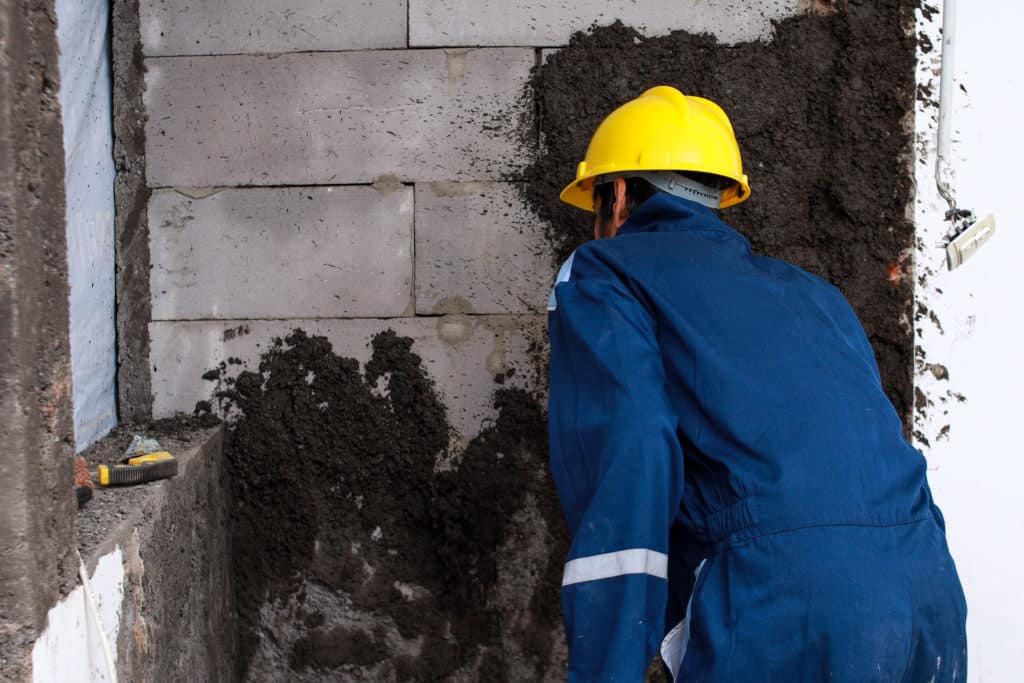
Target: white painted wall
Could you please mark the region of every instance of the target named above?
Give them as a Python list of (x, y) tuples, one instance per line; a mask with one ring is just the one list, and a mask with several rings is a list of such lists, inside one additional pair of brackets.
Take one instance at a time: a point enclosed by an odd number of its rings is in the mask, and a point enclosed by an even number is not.
[[(108, 681), (106, 662), (95, 620), (87, 606), (84, 589), (80, 585), (48, 612), (46, 628), (34, 644), (32, 652), (32, 683), (99, 683)], [(89, 583), (112, 654), (116, 661), (116, 644), (124, 590), (124, 569), (122, 552), (119, 546), (114, 551), (100, 558)]]
[(56, 0), (61, 82), (59, 97), (63, 115), (67, 202), (67, 229), (70, 293), (70, 337), (72, 361), (74, 422), (76, 450), (81, 451), (116, 425), (116, 375), (114, 263), (114, 170), (112, 154), (112, 118), (108, 0)]
[[(1024, 20), (1024, 4), (959, 2), (956, 75), (967, 92), (957, 89), (953, 124), (957, 203), (980, 214), (995, 212), (998, 232), (970, 261), (951, 273), (944, 270), (941, 251), (933, 248), (945, 231), (942, 219), (946, 204), (938, 197), (933, 180), (936, 109), (918, 104), (918, 234), (923, 243), (918, 262), (937, 271), (918, 297), (936, 312), (946, 333), (940, 334), (935, 325), (925, 324), (918, 340), (930, 363), (941, 363), (949, 369), (950, 381), (937, 381), (929, 370), (920, 371), (918, 384), (934, 403), (927, 419), (919, 419), (916, 425), (933, 444), (923, 449), (930, 463), (930, 478), (937, 502), (946, 514), (949, 543), (965, 586), (969, 611), (969, 681), (990, 683), (1021, 680), (1024, 663), (1024, 593), (1021, 589), (1024, 539), (1024, 451), (1019, 430), (1022, 421), (1020, 393), (1024, 385), (1021, 357), (1024, 323), (1021, 276), (1024, 253), (1024, 213), (1019, 186), (1020, 161), (1024, 156), (1024, 137), (1019, 133), (1020, 105), (1024, 96), (1024, 75), (1009, 62), (1020, 39), (1018, 28)], [(932, 82), (937, 100), (939, 50), (920, 56), (919, 83)], [(930, 21), (919, 18), (919, 29), (929, 34), (938, 49), (941, 15)], [(948, 437), (935, 438), (944, 425), (949, 425)], [(952, 392), (967, 396), (963, 404), (948, 394)]]

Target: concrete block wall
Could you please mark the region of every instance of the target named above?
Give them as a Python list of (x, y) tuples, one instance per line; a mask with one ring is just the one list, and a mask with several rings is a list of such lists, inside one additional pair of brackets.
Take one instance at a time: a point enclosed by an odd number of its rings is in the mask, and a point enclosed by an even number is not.
[[(232, 357), (252, 364), (272, 338), (298, 326), (328, 337), (341, 353), (366, 361), (370, 335), (388, 327), (412, 337), (450, 410), (456, 438), (470, 439), (489, 417), (493, 377), (515, 368), (511, 383), (542, 385), (529, 348), (544, 337), (543, 307), (553, 274), (541, 227), (515, 191), (521, 170), (538, 144), (527, 87), (531, 66), (569, 40), (571, 32), (618, 19), (656, 35), (676, 29), (714, 32), (723, 43), (770, 38), (773, 20), (828, 4), (817, 0), (546, 0), (369, 0), (347, 3), (313, 0), (250, 2), (243, 0), (139, 0), (140, 50), (145, 70), (144, 114), (148, 228), (143, 231), (153, 265), (145, 293), (153, 313), (144, 321), (152, 349), (142, 366), (152, 381), (153, 410), (158, 416), (189, 409), (212, 390), (200, 372)], [(1021, 656), (1012, 624), (1022, 600), (1009, 598), (1017, 579), (1004, 557), (1006, 526), (1022, 527), (1001, 445), (1014, 442), (1008, 415), (1021, 375), (994, 365), (1011, 356), (1020, 317), (1005, 316), (1005, 267), (982, 267), (983, 259), (1010, 260), (1013, 249), (992, 248), (940, 286), (955, 296), (917, 295), (954, 330), (943, 342), (933, 335), (921, 345), (949, 362), (971, 401), (950, 407), (957, 420), (951, 437), (928, 451), (933, 486), (951, 521), (949, 537), (971, 604), (972, 681), (1021, 670)], [(984, 135), (993, 109), (976, 105), (1005, 95), (1005, 81), (976, 74), (996, 74), (984, 49), (961, 50), (962, 78), (973, 75), (957, 109), (973, 151), (959, 162), (980, 172), (963, 175), (979, 206), (1013, 217), (1012, 190), (993, 200), (989, 170), (1014, 154), (986, 155)], [(974, 16), (966, 40), (977, 48), (991, 43), (991, 32), (1015, 25), (1022, 12), (1008, 7), (984, 19)], [(923, 162), (917, 220), (923, 231), (943, 225), (941, 202), (930, 194), (930, 156)], [(920, 52), (922, 86), (935, 74), (938, 51)], [(931, 145), (926, 102), (917, 113), (921, 146)], [(938, 20), (925, 11), (919, 27), (938, 45)], [(990, 459), (979, 470), (977, 452)]]
[[(566, 43), (573, 31), (620, 18), (655, 32), (725, 28), (720, 39), (734, 41), (770, 36), (771, 19), (796, 10), (797, 1), (765, 0), (754, 5), (720, 0), (569, 2), (524, 2), (268, 0), (138, 0), (138, 97), (145, 164), (144, 188), (120, 199), (128, 235), (147, 244), (147, 254), (127, 266), (119, 310), (129, 311), (120, 338), (148, 340), (122, 354), (122, 399), (137, 391), (129, 414), (189, 412), (216, 389), (202, 374), (223, 364), (228, 373), (256, 368), (261, 355), (295, 328), (327, 337), (338, 354), (366, 363), (372, 336), (389, 328), (410, 338), (448, 411), (450, 458), (435, 465), (456, 470), (467, 445), (498, 417), (492, 403), (499, 385), (545, 390), (546, 307), (556, 268), (542, 225), (517, 191), (540, 142), (529, 76), (546, 52)], [(564, 681), (565, 649), (553, 617), (534, 616), (532, 605), (558, 601), (546, 565), (559, 530), (546, 525), (549, 500), (529, 499), (510, 522), (486, 608), (504, 614), (501, 643), (480, 648), (480, 657), (442, 675), (449, 681), (485, 680), (483, 653), (500, 648), (511, 680)], [(296, 621), (292, 603), (267, 601), (260, 609), (260, 637), (253, 640), (249, 680), (317, 680), (338, 677), (291, 664), (297, 633), (311, 643), (325, 634)], [(407, 659), (401, 643), (421, 626), (402, 633), (385, 614), (350, 607), (351, 597), (311, 581), (308, 598), (331, 615), (333, 629), (349, 624), (360, 633), (385, 633), (392, 661)], [(357, 655), (343, 666), (347, 680), (387, 680), (388, 663), (360, 663)], [(427, 666), (431, 655), (416, 646), (417, 666)], [(532, 639), (553, 640), (534, 655)], [(317, 542), (329, 547), (330, 533), (320, 529)], [(401, 582), (418, 582), (402, 570)]]
[[(619, 18), (657, 34), (672, 30), (717, 31), (724, 42), (770, 37), (771, 21), (799, 10), (797, 0), (763, 0), (754, 7), (731, 0), (576, 2), (401, 0), (268, 2), (140, 0), (139, 31), (144, 68), (146, 185), (153, 191), (148, 203), (150, 375), (155, 416), (190, 410), (213, 389), (198, 376), (227, 358), (240, 358), (251, 367), (271, 338), (298, 326), (326, 333), (343, 352), (363, 359), (370, 335), (388, 327), (414, 337), (450, 408), (459, 436), (470, 439), (491, 414), (489, 396), (503, 363), (527, 364), (527, 348), (544, 339), (543, 311), (553, 277), (552, 257), (536, 218), (521, 200), (514, 185), (538, 144), (528, 77), (545, 50), (565, 44), (572, 32)], [(513, 374), (512, 384), (543, 386), (539, 368)]]

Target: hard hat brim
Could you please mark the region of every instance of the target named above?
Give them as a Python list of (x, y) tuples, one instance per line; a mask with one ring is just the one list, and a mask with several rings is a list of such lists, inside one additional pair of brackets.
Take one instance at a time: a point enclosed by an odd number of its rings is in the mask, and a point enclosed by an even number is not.
[(594, 212), (593, 189), (593, 178), (589, 178), (582, 181), (574, 181), (564, 188), (559, 196), (560, 200), (566, 203), (589, 212)]

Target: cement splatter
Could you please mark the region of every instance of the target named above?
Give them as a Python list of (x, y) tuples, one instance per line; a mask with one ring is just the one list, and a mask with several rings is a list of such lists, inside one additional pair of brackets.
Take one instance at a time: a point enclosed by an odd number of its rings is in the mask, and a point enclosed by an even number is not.
[(915, 154), (919, 171), (917, 205), (918, 236), (915, 255), (916, 301), (914, 320), (916, 346), (915, 351), (915, 379), (914, 441), (921, 447), (928, 448), (936, 442), (949, 438), (956, 406), (968, 400), (957, 389), (944, 363), (951, 353), (950, 340), (942, 340), (947, 331), (937, 309), (949, 311), (943, 304), (944, 293), (941, 285), (948, 275), (945, 271), (944, 251), (937, 237), (951, 225), (941, 219), (947, 203), (937, 194), (933, 179), (938, 117), (939, 78), (941, 71), (941, 21), (938, 7), (922, 2), (918, 9), (917, 33), (919, 49), (917, 72), (918, 93), (915, 120)]

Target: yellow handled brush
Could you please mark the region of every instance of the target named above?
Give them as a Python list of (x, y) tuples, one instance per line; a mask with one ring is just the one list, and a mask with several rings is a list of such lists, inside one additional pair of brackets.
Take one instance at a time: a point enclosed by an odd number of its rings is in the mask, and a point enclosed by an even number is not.
[(130, 458), (125, 465), (116, 465), (112, 467), (105, 465), (99, 465), (97, 469), (97, 476), (99, 483), (103, 486), (114, 486), (135, 485), (172, 477), (177, 474), (177, 461), (169, 452), (161, 451)]

